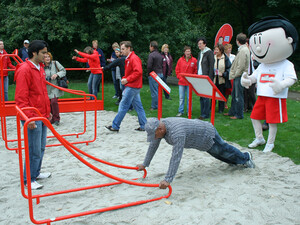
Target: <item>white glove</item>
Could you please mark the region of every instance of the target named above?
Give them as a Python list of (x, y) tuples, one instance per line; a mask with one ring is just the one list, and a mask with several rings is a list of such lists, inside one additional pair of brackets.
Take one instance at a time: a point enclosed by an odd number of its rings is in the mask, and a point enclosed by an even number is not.
[(241, 85), (246, 88), (249, 89), (249, 87), (250, 87), (252, 83), (250, 79), (249, 78), (248, 74), (245, 72), (242, 74), (241, 81)]
[(271, 83), (269, 85), (273, 90), (274, 94), (276, 95), (283, 91), (284, 89), (289, 87), (293, 85), (296, 81), (295, 79), (290, 78), (284, 79), (286, 80), (279, 81), (278, 79), (271, 77), (270, 79)]

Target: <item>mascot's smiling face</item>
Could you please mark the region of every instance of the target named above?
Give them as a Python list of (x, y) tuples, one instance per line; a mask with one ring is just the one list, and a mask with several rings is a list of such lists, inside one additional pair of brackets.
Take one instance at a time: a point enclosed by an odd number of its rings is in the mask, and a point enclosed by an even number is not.
[(274, 28), (270, 29), (260, 32), (251, 35), (249, 42), (250, 46), (250, 50), (255, 60), (261, 63), (274, 63), (285, 59), (292, 55), (293, 51), (293, 45), (292, 47), (293, 37), (287, 37), (283, 28), (277, 27), (279, 28)]

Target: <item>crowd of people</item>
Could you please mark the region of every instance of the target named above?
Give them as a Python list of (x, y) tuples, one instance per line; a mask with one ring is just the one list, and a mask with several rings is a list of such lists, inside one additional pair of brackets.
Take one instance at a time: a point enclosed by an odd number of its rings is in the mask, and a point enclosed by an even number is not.
[[(262, 71), (270, 65), (263, 64), (277, 60), (283, 60), (284, 66), (289, 68), (289, 74), (282, 74), (286, 77), (282, 84), (271, 75), (272, 84), (264, 87), (269, 88), (268, 94), (275, 90), (275, 95), (284, 92), (283, 97), (287, 98), (287, 90), (297, 79), (292, 64), (284, 59), (293, 53), (295, 46), (289, 48), (293, 42), (285, 35), (291, 35), (298, 42), (298, 36), (290, 24), (285, 33), (275, 29), (276, 36), (272, 36), (273, 28), (262, 22), (254, 25), (251, 30), (252, 34), (256, 32), (269, 38), (274, 38), (274, 42), (284, 43), (283, 49), (270, 57), (256, 70), (257, 64), (251, 56), (248, 37), (242, 32), (235, 37), (238, 49), (237, 56), (231, 55), (232, 45), (228, 43), (223, 46), (222, 40), (217, 43), (213, 50), (209, 48), (205, 37), (201, 37), (197, 41), (199, 52), (197, 59), (192, 54), (191, 46), (184, 46), (183, 56), (178, 59), (175, 69), (179, 88), (179, 107), (176, 117), (159, 120), (155, 118), (147, 118), (141, 101), (140, 92), (143, 85), (143, 77), (142, 60), (134, 53), (131, 41), (123, 41), (119, 44), (114, 42), (112, 46), (114, 51), (106, 66), (105, 58), (102, 50), (98, 48), (97, 40), (92, 41), (93, 47), (88, 46), (81, 52), (75, 49), (75, 53), (82, 57), (73, 56), (73, 60), (86, 63), (90, 74), (88, 81), (89, 93), (97, 97), (100, 83), (104, 70), (111, 69), (115, 92), (113, 98), (117, 98), (118, 112), (111, 124), (105, 127), (112, 132), (119, 132), (123, 120), (127, 112), (132, 108), (137, 112), (139, 126), (135, 131), (147, 131), (147, 139), (150, 144), (143, 164), (137, 165), (138, 170), (142, 170), (149, 165), (163, 137), (173, 148), (172, 157), (170, 161), (169, 169), (164, 180), (160, 184), (160, 188), (167, 188), (174, 178), (177, 171), (184, 148), (193, 148), (204, 151), (216, 158), (229, 164), (241, 164), (249, 168), (255, 168), (250, 151), (244, 153), (224, 141), (210, 122), (201, 121), (209, 117), (211, 109), (209, 98), (200, 97), (201, 114), (197, 120), (189, 120), (185, 118), (178, 118), (184, 115), (185, 101), (186, 95), (188, 108), (188, 85), (180, 74), (185, 73), (203, 75), (207, 75), (225, 97), (232, 95), (231, 107), (228, 113), (223, 114), (233, 119), (243, 119), (245, 111), (254, 111), (251, 116), (256, 138), (248, 147), (255, 147), (266, 143), (262, 136), (260, 120), (266, 118), (271, 121), (268, 142), (265, 148), (264, 152), (273, 151), (278, 121), (273, 118), (270, 113), (264, 116), (265, 107), (271, 107), (277, 104), (284, 110), (283, 123), (287, 121), (285, 101), (278, 103), (276, 98), (262, 95), (258, 97), (259, 106), (254, 107), (256, 100), (255, 93), (258, 71)], [(20, 58), (28, 56), (23, 63), (17, 65), (15, 74), (16, 88), (15, 97), (16, 105), (20, 107), (36, 107), (43, 117), (50, 120), (54, 125), (59, 125), (59, 119), (58, 99), (64, 93), (52, 86), (46, 86), (46, 80), (57, 86), (57, 78), (63, 78), (66, 74), (65, 69), (58, 61), (54, 61), (52, 55), (48, 50), (48, 45), (45, 41), (37, 40), (31, 42), (24, 40), (24, 47), (19, 52)], [(168, 44), (163, 44), (160, 53), (157, 41), (151, 41), (149, 45), (150, 52), (147, 63), (147, 72), (152, 100), (150, 110), (156, 110), (158, 106), (158, 83), (149, 75), (153, 71), (163, 80), (167, 83), (167, 77), (172, 74), (173, 59), (170, 53)], [(51, 173), (40, 173), (41, 166), (46, 144), (47, 128), (42, 121), (32, 121), (28, 125), (30, 168), (31, 172), (31, 189), (39, 189), (43, 187), (36, 180), (50, 177)], [(3, 61), (3, 68), (15, 68), (11, 63), (9, 57), (5, 57)], [(7, 70), (4, 74), (4, 86), (5, 100), (7, 100)], [(218, 112), (223, 113), (227, 105), (223, 102), (218, 103)], [(35, 111), (25, 111), (26, 117), (31, 118), (37, 116)], [(4, 47), (4, 42), (0, 39), (0, 54), (6, 54)], [(26, 169), (24, 169), (24, 183), (27, 184)], [(263, 86), (266, 80), (265, 76), (258, 85)], [(172, 100), (169, 94), (165, 93), (165, 99)], [(265, 93), (265, 89), (258, 88), (259, 93)], [(280, 18), (280, 23), (286, 24), (285, 20)], [(255, 39), (251, 46), (257, 46)], [(262, 72), (260, 75), (271, 76)], [(255, 49), (262, 50), (260, 46)], [(281, 114), (276, 111), (277, 115)]]

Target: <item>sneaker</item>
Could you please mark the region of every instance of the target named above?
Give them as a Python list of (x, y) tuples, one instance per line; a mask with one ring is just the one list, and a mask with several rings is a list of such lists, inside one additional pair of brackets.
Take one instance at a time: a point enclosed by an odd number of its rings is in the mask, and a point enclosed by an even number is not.
[(119, 97), (115, 95), (112, 97), (114, 99)]
[(179, 113), (175, 116), (177, 117), (181, 117), (183, 114), (184, 113)]
[(259, 139), (255, 138), (255, 139), (252, 143), (247, 146), (250, 148), (254, 148), (260, 145), (266, 144), (265, 143), (265, 142), (264, 138)]
[(44, 173), (40, 173), (36, 179), (45, 179), (50, 177), (51, 175), (51, 173), (50, 172), (46, 172)]
[(249, 152), (245, 152), (248, 153), (249, 157), (249, 159), (244, 165), (248, 168), (255, 168), (255, 165), (252, 159), (252, 154)]
[(137, 131), (144, 131), (146, 130), (140, 127), (138, 128), (134, 129)]
[(273, 150), (274, 146), (274, 144), (266, 144), (264, 150), (263, 151), (264, 153), (271, 152)]
[(109, 130), (114, 132), (118, 132), (120, 130), (115, 129), (111, 126), (104, 126)]
[[(35, 181), (33, 182), (31, 182), (31, 189), (33, 190), (42, 189), (43, 187), (44, 186), (40, 184)], [(28, 186), (26, 185), (25, 185), (26, 187)]]

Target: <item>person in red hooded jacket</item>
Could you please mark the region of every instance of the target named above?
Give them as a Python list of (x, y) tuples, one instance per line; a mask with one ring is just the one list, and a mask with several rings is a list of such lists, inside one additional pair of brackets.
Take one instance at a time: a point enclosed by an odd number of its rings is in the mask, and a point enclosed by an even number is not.
[(189, 88), (188, 84), (180, 74), (181, 73), (197, 74), (197, 59), (192, 56), (191, 51), (191, 47), (189, 46), (185, 46), (184, 49), (184, 54), (178, 61), (175, 70), (177, 78), (179, 79), (178, 83), (179, 87), (179, 105), (178, 114), (175, 116), (179, 117), (183, 115), (184, 114), (185, 96), (186, 94), (187, 98), (187, 110), (188, 112), (189, 104)]
[[(91, 68), (98, 68), (96, 69), (91, 69), (91, 74), (90, 75), (88, 81), (88, 86), (89, 94), (92, 94), (96, 96), (96, 99), (98, 93), (100, 84), (102, 77), (102, 70), (100, 61), (99, 57), (100, 57), (99, 53), (91, 47), (89, 46), (84, 49), (84, 52), (81, 52), (76, 49), (74, 51), (78, 54), (84, 58), (73, 56), (72, 59), (77, 61), (80, 62), (88, 63), (90, 67)], [(95, 98), (91, 97), (90, 99), (92, 100)]]
[[(7, 70), (3, 70), (3, 86), (2, 83), (2, 73), (1, 71), (0, 78), (0, 95), (1, 97), (3, 92), (2, 89), (3, 87), (4, 91), (4, 100), (7, 101), (8, 101), (8, 87), (9, 85), (8, 72)], [(9, 69), (7, 68), (14, 69), (16, 68), (14, 67), (16, 66), (12, 65), (10, 58), (7, 56), (3, 56), (2, 60), (3, 68), (4, 69)], [(8, 54), (7, 53), (4, 48), (4, 44), (3, 40), (0, 40), (0, 56), (6, 54)]]
[[(48, 44), (44, 41), (40, 40), (35, 40), (30, 43), (28, 51), (29, 59), (22, 63), (17, 65), (15, 76), (16, 85), (15, 98), (16, 105), (20, 108), (29, 107), (34, 107), (40, 112), (42, 117), (51, 120), (50, 107), (50, 102), (47, 91), (44, 67), (43, 61), (47, 51)], [(47, 134), (47, 126), (44, 125), (42, 121), (31, 121), (28, 125), (29, 160), (30, 162), (31, 189), (39, 189), (44, 186), (36, 182), (37, 179), (42, 179), (50, 177), (52, 173), (40, 173), (44, 153), (46, 144)], [(36, 117), (39, 116), (34, 110), (26, 110), (24, 112), (28, 118)], [(26, 169), (26, 165), (24, 162), (24, 184), (27, 185)], [(23, 126), (25, 121), (22, 120)]]

